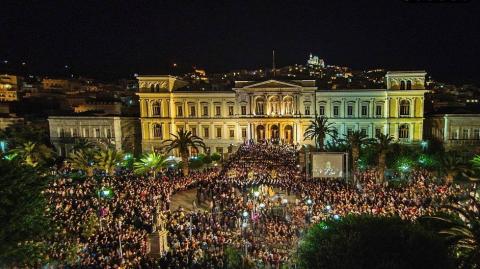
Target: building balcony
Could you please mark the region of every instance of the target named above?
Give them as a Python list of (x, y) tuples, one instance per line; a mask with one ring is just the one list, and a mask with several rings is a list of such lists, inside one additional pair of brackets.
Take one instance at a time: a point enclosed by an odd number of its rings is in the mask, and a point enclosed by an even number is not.
[(480, 145), (480, 139), (449, 139), (448, 141), (447, 139), (447, 144), (452, 145), (459, 145), (457, 146), (466, 145)]

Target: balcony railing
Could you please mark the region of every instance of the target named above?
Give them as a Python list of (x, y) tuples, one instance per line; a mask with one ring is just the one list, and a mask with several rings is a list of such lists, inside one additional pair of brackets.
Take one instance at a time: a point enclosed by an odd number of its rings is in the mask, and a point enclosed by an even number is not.
[(480, 139), (449, 139), (448, 142), (448, 144), (455, 145), (480, 145)]

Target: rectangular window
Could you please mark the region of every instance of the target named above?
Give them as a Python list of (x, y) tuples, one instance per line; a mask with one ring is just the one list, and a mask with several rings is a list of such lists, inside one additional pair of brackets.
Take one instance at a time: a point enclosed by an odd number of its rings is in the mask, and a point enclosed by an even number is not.
[(352, 105), (348, 105), (347, 108), (347, 115), (349, 116), (353, 116), (353, 106)]
[(106, 136), (107, 138), (111, 138), (112, 137), (111, 133), (111, 129), (106, 129)]
[(100, 136), (100, 129), (99, 128), (95, 128), (94, 131), (94, 137), (99, 138)]
[(90, 137), (89, 133), (89, 129), (88, 128), (84, 128), (83, 132), (84, 131), (83, 133), (84, 137)]
[(339, 106), (334, 106), (333, 109), (333, 113), (334, 117), (338, 117), (339, 115)]
[(242, 128), (242, 138), (244, 138), (244, 140), (247, 136), (247, 129), (246, 128)]
[(203, 106), (203, 116), (208, 116), (208, 106)]
[(78, 137), (78, 129), (77, 128), (73, 128), (72, 133), (72, 137)]
[(381, 105), (377, 105), (376, 108), (376, 115), (377, 117), (381, 117), (382, 115), (382, 107)]
[(351, 128), (347, 128), (347, 135), (351, 135), (353, 133), (353, 129)]
[(234, 107), (233, 106), (229, 106), (228, 109), (229, 113), (228, 111), (229, 115), (229, 116), (233, 116), (234, 114)]
[(233, 129), (230, 129), (229, 132), (229, 137), (233, 139), (235, 137), (235, 133)]
[(191, 131), (192, 135), (196, 135), (195, 136), (197, 135), (197, 131), (196, 127), (191, 127)]
[(365, 128), (361, 128), (361, 134), (366, 136), (367, 134), (367, 129)]
[(366, 105), (362, 105), (361, 109), (361, 113), (363, 117), (364, 117), (368, 116), (368, 106)]
[(177, 105), (177, 117), (183, 117), (183, 108), (180, 104), (178, 107)]
[(310, 106), (305, 106), (305, 115), (310, 115)]
[(480, 139), (480, 130), (479, 128), (475, 128), (477, 129), (474, 129), (474, 134), (473, 139), (478, 139), (476, 140)]
[(196, 107), (195, 106), (191, 106), (190, 109), (190, 115), (191, 117), (195, 117), (196, 115)]
[(222, 128), (221, 127), (217, 127), (216, 130), (216, 138), (221, 138), (222, 136)]
[(209, 138), (209, 127), (204, 127), (203, 129), (204, 133), (204, 135), (203, 133), (204, 138)]
[(247, 114), (246, 110), (246, 106), (241, 106), (241, 113), (242, 115), (246, 115)]
[(320, 116), (324, 116), (325, 114), (325, 105), (324, 107), (323, 105), (319, 107), (319, 114)]
[(469, 129), (463, 129), (462, 139), (469, 139)]
[(220, 106), (216, 106), (215, 108), (216, 116), (220, 116), (221, 114), (221, 107)]
[(378, 137), (382, 132), (381, 133), (381, 128), (375, 128), (375, 137)]

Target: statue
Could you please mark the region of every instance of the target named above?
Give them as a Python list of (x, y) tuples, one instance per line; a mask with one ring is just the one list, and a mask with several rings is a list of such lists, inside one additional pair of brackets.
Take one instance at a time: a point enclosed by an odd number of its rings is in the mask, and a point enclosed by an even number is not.
[(147, 250), (148, 248), (148, 255), (155, 258), (163, 256), (165, 252), (169, 250), (167, 239), (168, 232), (165, 226), (165, 216), (160, 209), (160, 205), (157, 205), (155, 215), (155, 221), (153, 227), (153, 232), (149, 236), (148, 245)]

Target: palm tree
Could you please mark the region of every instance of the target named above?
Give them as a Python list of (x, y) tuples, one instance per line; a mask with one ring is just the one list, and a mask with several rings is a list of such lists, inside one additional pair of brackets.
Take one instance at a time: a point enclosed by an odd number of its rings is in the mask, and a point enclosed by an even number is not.
[(470, 170), (466, 164), (462, 162), (462, 160), (453, 152), (448, 153), (450, 154), (445, 154), (442, 159), (441, 162), (440, 172), (445, 176), (446, 182), (453, 182), (453, 180), (459, 176), (469, 177), (467, 175), (470, 171)]
[(352, 169), (355, 174), (357, 171), (358, 164), (358, 160), (360, 155), (360, 150), (362, 146), (362, 145), (366, 145), (369, 141), (367, 135), (360, 131), (356, 130), (346, 136), (346, 140), (349, 146), (350, 146), (352, 159)]
[(480, 216), (478, 213), (480, 210), (480, 204), (477, 197), (469, 194), (469, 198), (463, 204), (459, 203), (443, 207), (448, 211), (454, 214), (455, 219), (439, 216), (429, 217), (429, 218), (440, 221), (446, 228), (440, 230), (438, 234), (445, 236), (449, 242), (453, 244), (456, 253), (460, 259), (461, 262), (459, 268), (480, 268)]
[(40, 163), (52, 158), (53, 158), (53, 151), (48, 147), (42, 144), (38, 145), (35, 143), (29, 141), (19, 146), (12, 150), (13, 154), (21, 158), (23, 163), (30, 166), (35, 167)]
[(169, 152), (175, 149), (178, 149), (182, 160), (182, 171), (184, 176), (189, 174), (188, 160), (189, 154), (189, 147), (196, 149), (198, 151), (199, 146), (205, 150), (205, 144), (201, 138), (195, 135), (194, 135), (189, 131), (182, 130), (176, 134), (178, 135), (171, 134), (175, 139), (168, 139), (163, 142), (167, 144), (166, 148), (167, 152)]
[(378, 153), (378, 167), (379, 177), (377, 183), (383, 183), (385, 177), (386, 163), (386, 158), (387, 154), (391, 148), (392, 143), (394, 139), (392, 136), (380, 133), (376, 138), (377, 140), (375, 145)]
[(95, 153), (93, 150), (85, 149), (78, 149), (74, 151), (73, 151), (69, 154), (68, 161), (72, 166), (74, 169), (81, 170), (86, 172), (87, 176), (91, 176), (93, 175), (94, 167)]
[(89, 149), (99, 146), (95, 143), (94, 143), (87, 139), (83, 138), (80, 138), (76, 140), (72, 148), (72, 151), (83, 150)]
[(123, 161), (123, 153), (112, 148), (107, 148), (98, 152), (95, 156), (95, 158), (97, 162), (97, 167), (103, 170), (108, 174), (110, 175), (114, 172), (116, 167)]
[(134, 163), (134, 172), (138, 174), (145, 174), (151, 172), (152, 172), (154, 177), (156, 176), (156, 171), (161, 169), (165, 167), (167, 164), (167, 160), (165, 156), (160, 155), (155, 152), (151, 152), (142, 156), (139, 161)]
[(334, 139), (336, 138), (337, 132), (332, 123), (328, 123), (328, 118), (324, 116), (316, 116), (315, 119), (310, 121), (310, 125), (305, 131), (304, 135), (305, 139), (315, 139), (316, 148), (322, 152), (324, 148), (324, 141), (327, 136), (329, 136)]

